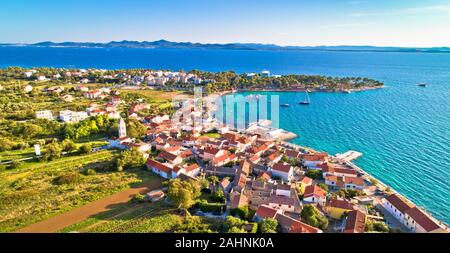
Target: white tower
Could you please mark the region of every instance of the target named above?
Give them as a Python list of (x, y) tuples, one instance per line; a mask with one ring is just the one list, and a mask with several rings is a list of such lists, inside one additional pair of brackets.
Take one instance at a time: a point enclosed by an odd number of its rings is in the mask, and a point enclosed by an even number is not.
[(118, 130), (119, 134), (119, 138), (125, 137), (127, 136), (126, 129), (126, 124), (124, 120), (122, 119), (124, 118), (120, 118), (119, 121)]

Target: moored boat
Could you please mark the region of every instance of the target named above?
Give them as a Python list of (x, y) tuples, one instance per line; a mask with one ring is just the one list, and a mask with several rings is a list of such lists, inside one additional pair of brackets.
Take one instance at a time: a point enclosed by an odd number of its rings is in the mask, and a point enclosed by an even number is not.
[(305, 100), (299, 102), (300, 105), (309, 105), (310, 103), (309, 94), (308, 96), (308, 91), (305, 91)]

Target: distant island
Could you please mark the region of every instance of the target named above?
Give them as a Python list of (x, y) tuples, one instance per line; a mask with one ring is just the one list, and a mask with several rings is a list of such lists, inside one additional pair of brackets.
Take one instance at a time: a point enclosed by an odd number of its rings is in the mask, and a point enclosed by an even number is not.
[(58, 47), (81, 48), (151, 48), (180, 49), (215, 49), (238, 50), (281, 50), (286, 51), (297, 50), (320, 51), (335, 51), (376, 52), (407, 52), (446, 53), (450, 53), (450, 47), (429, 47), (425, 48), (415, 47), (387, 47), (365, 46), (352, 46), (348, 45), (332, 46), (282, 46), (274, 44), (244, 43), (228, 43), (224, 44), (214, 43), (173, 42), (168, 40), (146, 41), (134, 41), (125, 40), (121, 41), (113, 41), (105, 43), (87, 42), (54, 42), (48, 41), (30, 44), (22, 43), (0, 43), (0, 47), (11, 46), (45, 47)]

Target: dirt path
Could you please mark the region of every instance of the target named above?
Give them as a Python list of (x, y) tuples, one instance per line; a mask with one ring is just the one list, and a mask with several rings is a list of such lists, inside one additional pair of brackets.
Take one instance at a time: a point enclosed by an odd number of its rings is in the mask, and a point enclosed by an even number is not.
[(54, 233), (66, 227), (82, 221), (94, 215), (110, 210), (111, 206), (128, 202), (133, 196), (139, 193), (145, 193), (160, 187), (163, 180), (159, 178), (156, 178), (137, 187), (127, 189), (115, 194), (93, 202), (86, 205), (48, 219), (28, 226), (18, 230), (17, 233)]

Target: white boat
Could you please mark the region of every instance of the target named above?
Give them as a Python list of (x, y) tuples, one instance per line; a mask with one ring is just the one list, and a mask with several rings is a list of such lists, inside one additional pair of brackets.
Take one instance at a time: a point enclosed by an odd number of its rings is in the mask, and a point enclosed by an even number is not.
[(308, 96), (308, 91), (305, 91), (305, 100), (299, 102), (300, 105), (309, 105), (310, 103), (309, 94)]

